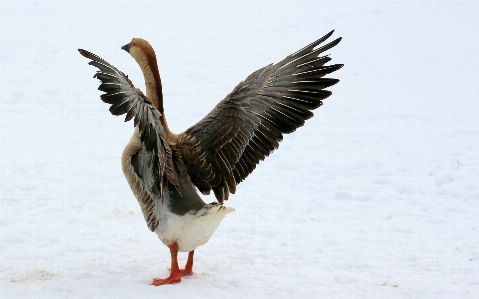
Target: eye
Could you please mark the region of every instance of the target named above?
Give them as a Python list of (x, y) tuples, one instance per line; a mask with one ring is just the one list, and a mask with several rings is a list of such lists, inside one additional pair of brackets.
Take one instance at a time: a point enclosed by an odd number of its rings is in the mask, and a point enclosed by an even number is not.
[(134, 46), (137, 44), (133, 43), (133, 47)]

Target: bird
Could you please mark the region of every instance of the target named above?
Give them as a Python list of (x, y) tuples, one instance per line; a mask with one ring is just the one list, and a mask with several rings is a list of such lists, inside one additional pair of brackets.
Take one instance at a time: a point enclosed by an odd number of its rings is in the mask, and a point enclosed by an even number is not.
[[(162, 85), (155, 52), (152, 46), (143, 38), (133, 38), (131, 42), (121, 47), (133, 57), (140, 67), (144, 77), (146, 94), (134, 86), (129, 77), (102, 58), (86, 50), (78, 49), (81, 55), (89, 59), (89, 65), (99, 68), (93, 77), (102, 81), (98, 89), (104, 93), (100, 97), (103, 102), (111, 105), (109, 111), (114, 115), (125, 115), (125, 122), (134, 119), (134, 132), (121, 157), (122, 170), (131, 189), (139, 204), (148, 227), (169, 248), (171, 256), (170, 275), (165, 279), (155, 278), (151, 284), (157, 286), (182, 282), (180, 278), (193, 274), (194, 249), (208, 241), (226, 215), (235, 210), (222, 204), (236, 191), (237, 185), (252, 173), (258, 163), (277, 149), (285, 134), (292, 133), (314, 115), (311, 111), (321, 106), (324, 100), (332, 94), (327, 88), (339, 83), (338, 79), (323, 77), (342, 68), (343, 64), (326, 64), (331, 60), (330, 55), (319, 56), (324, 52), (334, 47), (341, 41), (341, 37), (325, 44), (326, 40), (333, 34), (334, 30), (321, 38), (290, 55), (277, 63), (268, 65), (255, 71), (242, 81), (202, 119), (181, 134), (171, 132), (164, 113)], [(188, 258), (184, 269), (180, 269), (178, 263), (178, 252), (188, 252)], [(199, 194), (208, 195), (213, 190), (216, 201), (206, 204)]]

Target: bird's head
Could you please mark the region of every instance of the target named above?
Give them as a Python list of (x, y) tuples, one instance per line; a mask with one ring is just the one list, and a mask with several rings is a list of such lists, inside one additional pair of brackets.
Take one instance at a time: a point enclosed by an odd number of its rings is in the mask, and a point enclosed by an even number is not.
[(121, 47), (121, 48), (127, 52), (136, 60), (139, 65), (143, 68), (144, 64), (150, 62), (154, 59), (156, 65), (156, 56), (154, 51), (151, 45), (145, 40), (141, 38), (133, 38), (131, 42)]

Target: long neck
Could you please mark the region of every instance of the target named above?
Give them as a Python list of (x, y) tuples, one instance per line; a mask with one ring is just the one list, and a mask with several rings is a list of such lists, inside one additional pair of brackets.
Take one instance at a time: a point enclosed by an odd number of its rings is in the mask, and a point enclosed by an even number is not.
[(160, 120), (164, 128), (166, 134), (167, 140), (169, 144), (176, 144), (177, 135), (170, 131), (166, 120), (164, 111), (163, 102), (162, 85), (160, 75), (158, 70), (157, 61), (155, 56), (148, 56), (148, 58), (144, 60), (139, 62), (140, 67), (143, 73), (146, 87), (146, 96), (152, 103), (161, 113)]

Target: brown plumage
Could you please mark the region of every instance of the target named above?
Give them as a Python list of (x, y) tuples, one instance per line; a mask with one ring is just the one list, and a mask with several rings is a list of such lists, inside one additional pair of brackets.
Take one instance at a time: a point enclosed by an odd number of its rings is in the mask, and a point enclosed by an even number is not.
[[(172, 253), (172, 268), (170, 276), (165, 280), (154, 280), (155, 285), (178, 282), (185, 273), (192, 274), (193, 249), (206, 242), (224, 217), (231, 209), (220, 205), (236, 192), (236, 186), (254, 170), (257, 164), (277, 148), (284, 134), (292, 133), (314, 115), (311, 111), (322, 105), (322, 101), (332, 93), (324, 89), (335, 84), (340, 80), (322, 77), (341, 68), (342, 64), (324, 65), (332, 59), (327, 56), (317, 57), (338, 44), (341, 38), (317, 48), (332, 35), (332, 31), (325, 36), (275, 64), (271, 64), (256, 71), (239, 84), (204, 118), (181, 134), (175, 134), (170, 131), (164, 114), (162, 87), (155, 52), (147, 41), (136, 38), (123, 47), (138, 63), (143, 73), (146, 87), (146, 97), (140, 90), (135, 88), (126, 75), (101, 58), (85, 50), (79, 50), (81, 54), (91, 60), (90, 64), (100, 68), (95, 75), (102, 83), (98, 89), (106, 93), (100, 97), (105, 102), (111, 104), (110, 112), (115, 115), (126, 114), (125, 122), (134, 118), (135, 131), (122, 156), (123, 170), (132, 190), (139, 202), (149, 228), (156, 232)], [(176, 261), (177, 251), (190, 251), (187, 270), (179, 270)], [(206, 206), (195, 190), (208, 195), (212, 189), (218, 202)]]

